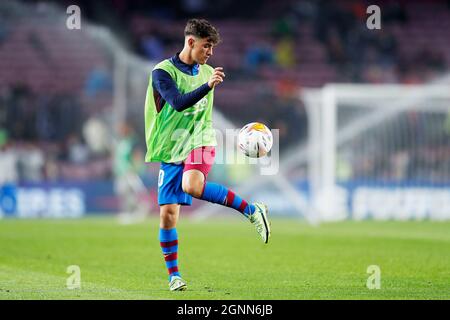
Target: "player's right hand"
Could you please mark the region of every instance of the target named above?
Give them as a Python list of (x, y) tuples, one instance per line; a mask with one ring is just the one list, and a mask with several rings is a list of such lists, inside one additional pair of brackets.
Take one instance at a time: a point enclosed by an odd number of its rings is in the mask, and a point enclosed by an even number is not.
[(216, 67), (214, 70), (214, 71), (208, 82), (208, 86), (213, 89), (215, 86), (223, 82), (223, 78), (225, 77), (225, 74), (222, 67)]

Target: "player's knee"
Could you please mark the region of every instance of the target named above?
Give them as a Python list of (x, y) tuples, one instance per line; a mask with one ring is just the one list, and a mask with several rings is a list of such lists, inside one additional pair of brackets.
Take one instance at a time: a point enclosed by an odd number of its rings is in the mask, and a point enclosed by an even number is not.
[(189, 170), (183, 174), (182, 184), (182, 188), (184, 192), (196, 198), (200, 198), (202, 195), (204, 182), (204, 178), (203, 173), (197, 170)]
[(165, 208), (160, 211), (160, 216), (161, 228), (164, 228), (168, 229), (173, 228), (176, 224), (178, 216), (177, 209)]
[(200, 181), (199, 181), (191, 179), (183, 181), (182, 187), (184, 192), (192, 196), (197, 198), (201, 197), (203, 189), (203, 183)]

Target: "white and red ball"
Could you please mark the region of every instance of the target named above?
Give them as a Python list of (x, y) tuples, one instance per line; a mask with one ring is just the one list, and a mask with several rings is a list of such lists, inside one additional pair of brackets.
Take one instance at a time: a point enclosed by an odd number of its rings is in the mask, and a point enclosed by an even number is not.
[(271, 132), (268, 127), (261, 123), (257, 122), (253, 122), (244, 126), (240, 131), (238, 137), (238, 145), (240, 150), (247, 156), (253, 158), (259, 158), (264, 156), (271, 150), (273, 143), (273, 137)]

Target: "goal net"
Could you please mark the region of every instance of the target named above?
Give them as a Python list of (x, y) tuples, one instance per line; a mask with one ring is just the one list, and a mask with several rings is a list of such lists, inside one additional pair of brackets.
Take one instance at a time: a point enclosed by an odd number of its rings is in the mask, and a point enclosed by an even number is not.
[(450, 86), (447, 80), (425, 85), (328, 85), (321, 89), (305, 91), (302, 96), (308, 112), (309, 126), (307, 166), (310, 191), (310, 213), (317, 221), (347, 219), (396, 219), (400, 220), (413, 219), (428, 219), (437, 220), (450, 219)]

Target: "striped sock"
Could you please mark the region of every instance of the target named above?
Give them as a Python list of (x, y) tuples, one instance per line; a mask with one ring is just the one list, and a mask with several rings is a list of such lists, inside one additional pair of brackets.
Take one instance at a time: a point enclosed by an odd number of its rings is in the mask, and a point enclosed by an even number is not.
[(205, 182), (204, 189), (202, 195), (200, 199), (208, 201), (214, 203), (219, 204), (236, 209), (248, 218), (252, 214), (255, 212), (255, 208), (253, 204), (249, 204), (229, 189), (219, 184), (214, 183), (210, 182)]
[(170, 229), (160, 229), (159, 236), (160, 244), (164, 257), (166, 265), (169, 275), (169, 281), (172, 276), (180, 276), (178, 269), (178, 255), (177, 257), (178, 249), (178, 237), (177, 233), (176, 228)]

